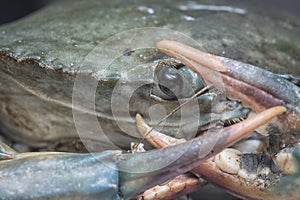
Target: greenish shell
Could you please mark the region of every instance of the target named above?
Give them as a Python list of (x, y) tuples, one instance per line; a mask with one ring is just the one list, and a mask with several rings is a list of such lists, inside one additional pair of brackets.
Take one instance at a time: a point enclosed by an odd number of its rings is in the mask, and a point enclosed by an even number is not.
[[(127, 148), (131, 141), (136, 141), (135, 137), (130, 137), (116, 129), (116, 125), (111, 117), (110, 98), (112, 89), (120, 76), (138, 64), (149, 66), (156, 60), (163, 59), (164, 55), (154, 50), (139, 50), (131, 52), (129, 47), (115, 45), (118, 51), (125, 54), (106, 72), (104, 77), (91, 76), (100, 72), (94, 66), (88, 65), (83, 68), (82, 64), (90, 53), (105, 40), (121, 32), (137, 28), (152, 27), (159, 27), (179, 31), (198, 42), (198, 47), (208, 52), (259, 66), (277, 73), (299, 75), (300, 30), (299, 21), (291, 16), (269, 15), (251, 5), (240, 2), (231, 6), (230, 1), (218, 1), (216, 6), (229, 6), (230, 10), (223, 10), (219, 7), (219, 11), (204, 9), (195, 9), (195, 5), (212, 4), (206, 1), (197, 1), (192, 4), (185, 1), (124, 1), (120, 2), (115, 0), (105, 1), (72, 1), (67, 0), (58, 2), (14, 23), (8, 24), (0, 28), (0, 119), (2, 132), (17, 140), (37, 146), (45, 146), (47, 142), (59, 139), (62, 144), (66, 141), (65, 145), (73, 145), (77, 142), (69, 143), (69, 138), (77, 137), (72, 110), (72, 96), (75, 77), (79, 74), (85, 75), (88, 79), (101, 78), (96, 94), (96, 110), (105, 115), (101, 117), (100, 123), (105, 125), (106, 132), (120, 132), (117, 137), (107, 135), (113, 144), (101, 143), (94, 144), (90, 137), (85, 138), (91, 146), (100, 146), (105, 149), (115, 149), (114, 143)], [(134, 102), (143, 109), (133, 111), (147, 114), (144, 108), (156, 104), (143, 96), (139, 95), (135, 98), (147, 100)], [(130, 119), (127, 123), (134, 127), (134, 120)], [(152, 83), (152, 77), (148, 75), (147, 82)], [(88, 128), (89, 122), (85, 121), (81, 123)], [(175, 108), (173, 103), (169, 110)], [(128, 81), (134, 82), (132, 78)]]

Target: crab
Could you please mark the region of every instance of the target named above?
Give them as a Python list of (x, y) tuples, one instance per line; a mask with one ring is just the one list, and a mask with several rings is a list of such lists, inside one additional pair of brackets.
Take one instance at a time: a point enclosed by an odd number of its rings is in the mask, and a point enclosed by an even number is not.
[[(258, 15), (249, 7), (242, 9), (221, 6), (207, 7), (200, 6), (204, 11), (199, 13), (200, 0), (191, 4), (180, 0), (170, 8), (168, 1), (164, 7), (162, 2), (122, 2), (122, 6), (117, 6), (115, 1), (98, 2), (88, 1), (77, 1), (72, 5), (67, 1), (61, 1), (27, 18), (0, 28), (0, 121), (1, 137), (8, 145), (1, 143), (0, 152), (1, 199), (130, 199), (134, 198), (155, 199), (172, 198), (188, 193), (210, 183), (222, 188), (241, 198), (264, 199), (284, 198), (297, 199), (299, 195), (299, 158), (299, 86), (297, 56), (292, 56), (298, 47), (294, 42), (297, 37), (297, 26), (287, 21), (279, 21)], [(159, 42), (157, 46), (161, 53), (154, 49), (157, 41), (164, 39), (176, 40), (185, 43), (174, 30), (144, 28), (157, 25), (182, 31), (199, 42), (210, 52), (257, 65), (285, 73), (293, 73), (294, 76), (276, 74), (236, 61), (207, 54), (182, 44), (169, 41)], [(104, 70), (98, 69), (108, 65), (95, 52), (117, 49), (118, 59)], [(142, 141), (148, 151), (140, 153), (127, 153), (131, 142), (138, 143)], [(152, 135), (156, 130), (181, 139), (166, 138), (178, 144), (168, 148), (163, 134)], [(134, 44), (148, 44), (150, 36), (154, 36), (152, 49), (140, 48)], [(156, 112), (164, 110), (170, 113), (163, 121)], [(161, 144), (162, 149), (151, 150), (151, 143)], [(76, 77), (83, 75), (83, 82), (75, 87)], [(107, 38), (124, 30), (126, 35)], [(140, 32), (126, 31), (132, 28), (142, 28)], [(101, 135), (96, 127), (100, 125), (105, 134)], [(96, 83), (95, 89), (85, 84)], [(151, 32), (145, 37), (137, 38), (146, 32)], [(279, 66), (293, 65), (283, 70)], [(128, 102), (130, 106), (128, 114), (125, 106)], [(78, 100), (71, 95), (77, 92)], [(187, 108), (192, 101), (192, 110)], [(185, 113), (184, 122), (180, 117)], [(139, 149), (143, 145), (133, 145)], [(141, 137), (138, 128), (145, 136)], [(91, 99), (96, 101), (89, 105)], [(198, 47), (193, 39), (192, 44)], [(148, 137), (154, 137), (154, 142)], [(185, 111), (180, 113), (177, 109)]]

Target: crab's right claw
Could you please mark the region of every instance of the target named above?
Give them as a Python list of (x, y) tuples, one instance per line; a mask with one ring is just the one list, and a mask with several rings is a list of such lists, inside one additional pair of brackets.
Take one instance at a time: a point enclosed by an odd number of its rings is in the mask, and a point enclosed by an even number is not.
[(244, 63), (234, 60), (210, 54), (178, 42), (165, 40), (157, 43), (157, 48), (168, 55), (177, 58), (187, 66), (202, 76), (206, 83), (213, 85), (222, 91), (225, 90), (227, 96), (232, 99), (238, 99), (246, 106), (257, 112), (259, 112), (268, 108), (280, 105), (284, 106), (290, 111), (285, 115), (288, 120), (280, 121), (281, 125), (286, 124), (285, 130), (287, 128), (292, 131), (299, 131), (300, 127), (300, 88), (276, 74), (252, 65)]

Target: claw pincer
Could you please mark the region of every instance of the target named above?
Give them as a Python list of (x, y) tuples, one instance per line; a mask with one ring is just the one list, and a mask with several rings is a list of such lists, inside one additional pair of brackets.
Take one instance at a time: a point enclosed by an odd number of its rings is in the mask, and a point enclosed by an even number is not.
[(290, 82), (275, 74), (252, 65), (244, 63), (223, 57), (218, 56), (207, 53), (175, 41), (169, 41), (162, 41), (157, 44), (157, 48), (167, 54), (178, 59), (203, 77), (207, 84), (211, 84), (221, 90), (225, 89), (227, 95), (230, 98), (238, 99), (242, 101), (244, 105), (250, 107), (256, 111), (260, 111), (274, 106), (283, 105), (292, 110), (299, 116), (300, 114), (300, 89)]
[[(254, 122), (250, 129), (242, 132), (230, 129), (223, 130), (204, 135), (184, 143), (157, 150), (134, 154), (124, 154), (120, 151), (108, 151), (100, 153), (88, 154), (54, 153), (27, 153), (13, 154), (13, 158), (0, 161), (0, 191), (1, 195), (0, 199), (20, 199), (63, 198), (82, 199), (86, 198), (109, 199), (129, 199), (141, 193), (147, 189), (171, 179), (190, 170), (230, 145), (251, 133), (257, 126)], [(285, 107), (277, 107), (269, 111), (273, 117), (285, 112)], [(4, 151), (5, 148), (0, 148)]]

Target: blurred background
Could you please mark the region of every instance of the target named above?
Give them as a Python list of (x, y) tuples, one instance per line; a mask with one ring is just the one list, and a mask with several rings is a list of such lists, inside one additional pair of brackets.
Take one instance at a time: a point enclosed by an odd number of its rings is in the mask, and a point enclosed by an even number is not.
[[(10, 22), (18, 19), (52, 2), (56, 1), (58, 0), (24, 0), (1, 0), (0, 13), (0, 24), (2, 24)], [(258, 0), (245, 0), (252, 4), (260, 7), (264, 10), (272, 10), (277, 11), (279, 10), (283, 12), (289, 12), (294, 14), (300, 16), (300, 1), (298, 0), (262, 0), (264, 1)], [(230, 1), (233, 2), (235, 1)]]
[(18, 19), (50, 3), (56, 1), (54, 0), (2, 0), (0, 3), (0, 24), (2, 24), (10, 22)]

